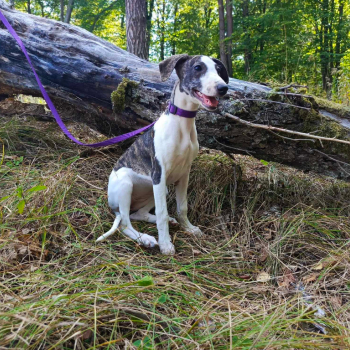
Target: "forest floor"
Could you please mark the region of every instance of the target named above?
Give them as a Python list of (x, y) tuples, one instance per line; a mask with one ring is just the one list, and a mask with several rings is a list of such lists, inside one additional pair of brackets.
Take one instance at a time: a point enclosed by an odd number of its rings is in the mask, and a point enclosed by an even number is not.
[[(55, 123), (30, 120), (1, 118), (0, 139), (6, 146), (0, 174), (0, 349), (284, 349), (350, 349), (350, 215), (350, 184), (324, 177), (308, 174), (277, 164), (256, 160), (247, 156), (234, 156), (242, 171), (240, 180), (236, 182), (234, 174), (241, 174), (231, 158), (219, 152), (202, 150), (193, 167), (189, 192), (190, 219), (206, 233), (203, 239), (196, 239), (172, 226), (171, 231), (177, 254), (172, 257), (162, 256), (158, 249), (146, 249), (118, 233), (98, 245), (94, 240), (111, 227), (114, 217), (108, 208), (106, 191), (109, 173), (122, 151), (118, 146), (100, 150), (82, 149), (63, 138)], [(96, 140), (98, 135), (81, 125), (69, 125), (74, 135), (86, 141)], [(155, 224), (135, 223), (137, 230), (157, 236)], [(169, 191), (169, 212), (175, 216), (173, 190)]]

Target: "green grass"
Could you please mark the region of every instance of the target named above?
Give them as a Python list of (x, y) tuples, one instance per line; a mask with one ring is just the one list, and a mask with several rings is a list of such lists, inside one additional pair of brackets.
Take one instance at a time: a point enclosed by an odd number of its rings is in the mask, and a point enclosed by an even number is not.
[[(276, 164), (264, 164), (249, 157), (235, 156), (242, 170), (241, 180), (235, 181), (233, 160), (218, 152), (203, 150), (193, 166), (189, 195), (190, 219), (205, 232), (205, 239), (197, 240), (175, 227), (170, 229), (177, 252), (174, 257), (161, 256), (158, 249), (149, 251), (118, 233), (101, 244), (95, 244), (95, 239), (110, 228), (114, 218), (108, 208), (106, 191), (110, 170), (122, 151), (118, 148), (90, 151), (76, 147), (61, 136), (54, 123), (10, 121), (5, 120), (0, 130), (0, 137), (5, 146), (5, 156), (0, 169), (0, 285), (0, 347), (6, 349), (286, 349), (348, 349), (350, 345), (350, 285), (349, 281), (350, 263), (349, 245), (350, 233), (350, 185), (336, 180), (319, 177)], [(155, 224), (135, 223), (138, 230), (157, 236)], [(96, 136), (79, 125), (70, 125), (74, 132), (83, 130), (81, 137), (88, 141)], [(169, 198), (169, 214), (175, 215), (174, 193), (171, 188)], [(315, 311), (315, 304), (327, 313), (320, 319)], [(320, 333), (316, 325), (322, 325), (328, 334)], [(267, 278), (261, 281), (264, 272)], [(312, 305), (306, 300), (309, 295)]]

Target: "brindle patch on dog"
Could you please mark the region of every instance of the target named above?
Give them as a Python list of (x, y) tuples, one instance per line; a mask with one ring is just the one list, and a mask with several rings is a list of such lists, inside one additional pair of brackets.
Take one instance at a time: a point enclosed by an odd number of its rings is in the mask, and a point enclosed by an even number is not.
[(136, 173), (151, 177), (154, 185), (159, 184), (161, 179), (162, 171), (160, 164), (155, 154), (154, 142), (154, 138), (155, 132), (153, 125), (149, 130), (137, 138), (137, 139), (127, 150), (119, 159), (114, 168), (115, 172), (124, 167), (132, 169)]

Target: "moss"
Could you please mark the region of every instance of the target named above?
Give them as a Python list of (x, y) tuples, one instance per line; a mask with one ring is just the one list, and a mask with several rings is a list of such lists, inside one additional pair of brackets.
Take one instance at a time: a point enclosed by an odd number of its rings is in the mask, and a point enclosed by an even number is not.
[(330, 112), (338, 115), (342, 117), (349, 117), (350, 115), (350, 107), (342, 105), (332, 101), (323, 98), (315, 97), (314, 97), (316, 102), (318, 105), (320, 109), (324, 109)]
[(127, 101), (127, 96), (132, 94), (132, 89), (138, 87), (139, 83), (136, 82), (126, 78), (123, 78), (122, 82), (119, 84), (116, 90), (112, 92), (111, 97), (112, 104), (113, 110), (115, 113), (119, 113), (123, 111), (125, 109)]
[(283, 99), (283, 95), (282, 97), (281, 93), (271, 90), (268, 95), (268, 99), (273, 100), (271, 101), (276, 101), (281, 102)]

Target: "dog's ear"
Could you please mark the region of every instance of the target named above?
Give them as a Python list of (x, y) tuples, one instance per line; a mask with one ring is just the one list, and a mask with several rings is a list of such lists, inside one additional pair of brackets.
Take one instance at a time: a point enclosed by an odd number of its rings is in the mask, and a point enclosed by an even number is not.
[(229, 78), (228, 73), (225, 66), (224, 65), (220, 60), (213, 58), (211, 59), (216, 63), (219, 68), (218, 73), (219, 75), (225, 82), (227, 85), (229, 82)]
[(175, 55), (170, 57), (164, 61), (160, 62), (159, 67), (161, 78), (163, 82), (167, 80), (177, 65), (183, 62), (189, 58), (190, 56), (186, 54), (178, 54), (180, 55)]

